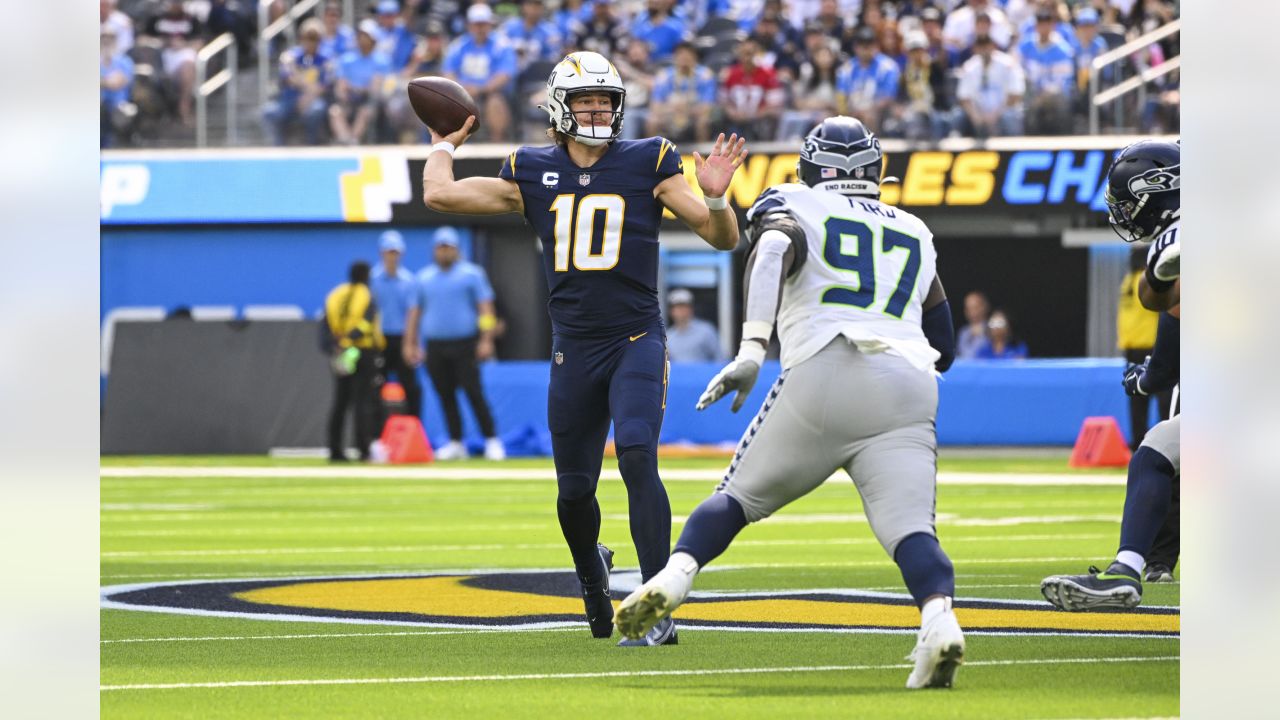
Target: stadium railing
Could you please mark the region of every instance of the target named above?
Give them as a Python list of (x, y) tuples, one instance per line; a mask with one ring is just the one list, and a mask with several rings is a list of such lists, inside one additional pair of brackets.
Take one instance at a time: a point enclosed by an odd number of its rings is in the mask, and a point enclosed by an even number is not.
[[(1092, 62), (1089, 84), (1089, 128), (1091, 136), (1100, 132), (1100, 108), (1130, 93), (1137, 92), (1139, 109), (1145, 104), (1145, 94), (1147, 84), (1179, 68), (1180, 64), (1180, 55), (1169, 58), (1155, 66), (1143, 69), (1139, 74), (1124, 80), (1105, 91), (1099, 91), (1100, 77), (1105, 68), (1125, 61), (1144, 50), (1172, 35), (1180, 32), (1181, 20), (1175, 20), (1096, 57)], [(1117, 105), (1115, 124), (1119, 125), (1122, 121), (1122, 107)]]
[[(200, 149), (208, 146), (208, 98), (222, 88), (226, 87), (226, 145), (234, 145), (238, 139), (238, 115), (236, 111), (237, 89), (235, 78), (238, 72), (238, 53), (234, 36), (229, 31), (208, 42), (197, 52), (195, 65), (196, 143)], [(211, 78), (207, 78), (210, 62), (224, 52), (226, 57), (226, 66)]]

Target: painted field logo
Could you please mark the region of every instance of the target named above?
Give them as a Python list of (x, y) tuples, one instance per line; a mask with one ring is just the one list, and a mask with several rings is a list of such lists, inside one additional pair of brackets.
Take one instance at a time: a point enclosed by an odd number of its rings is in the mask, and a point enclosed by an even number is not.
[[(162, 583), (108, 587), (101, 590), (103, 608), (266, 619), (512, 630), (583, 626), (583, 608), (573, 573), (545, 571), (491, 571), (460, 574)], [(900, 595), (840, 590), (727, 593), (698, 592), (675, 613), (682, 626), (766, 631), (787, 630), (846, 632), (916, 632), (920, 616), (909, 598)], [(1181, 618), (1176, 608), (1142, 608), (1128, 612), (1059, 613), (1043, 602), (976, 599), (957, 600), (956, 613), (968, 634), (1178, 636)], [(624, 576), (615, 576), (614, 600), (624, 597)]]

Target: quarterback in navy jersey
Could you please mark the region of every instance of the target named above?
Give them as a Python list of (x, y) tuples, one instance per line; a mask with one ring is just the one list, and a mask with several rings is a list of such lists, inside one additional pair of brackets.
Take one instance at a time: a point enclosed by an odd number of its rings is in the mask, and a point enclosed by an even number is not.
[[(554, 338), (547, 410), (558, 483), (557, 514), (582, 587), (588, 623), (595, 638), (611, 637), (613, 615), (608, 576), (613, 553), (599, 543), (600, 511), (595, 494), (611, 420), (619, 468), (628, 492), (630, 530), (645, 581), (665, 567), (670, 551), (670, 505), (657, 470), (657, 446), (665, 401), (668, 368), (664, 329), (657, 295), (658, 233), (664, 207), (717, 250), (734, 250), (739, 237), (737, 221), (724, 196), (735, 172), (746, 156), (745, 139), (721, 134), (707, 158), (693, 152), (701, 200), (684, 179), (681, 158), (673, 144), (662, 138), (618, 140), (624, 118), (626, 92), (615, 66), (596, 52), (575, 52), (562, 59), (547, 81), (547, 106), (554, 146), (519, 148), (505, 159), (497, 177), (453, 179), (452, 151), (467, 139), (475, 118), (445, 137), (432, 131), (434, 145), (424, 171), (424, 202), (440, 212), (481, 215), (520, 212), (541, 239)], [(640, 640), (623, 640), (622, 645), (652, 646), (678, 642), (674, 624), (668, 620)]]

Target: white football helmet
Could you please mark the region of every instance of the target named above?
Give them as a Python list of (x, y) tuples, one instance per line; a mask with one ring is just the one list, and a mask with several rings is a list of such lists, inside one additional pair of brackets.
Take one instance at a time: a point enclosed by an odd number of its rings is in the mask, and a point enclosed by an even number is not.
[[(546, 88), (547, 104), (543, 108), (548, 112), (551, 125), (556, 130), (585, 145), (596, 146), (610, 142), (617, 138), (623, 126), (623, 109), (626, 93), (618, 70), (603, 56), (594, 52), (581, 51), (569, 54), (556, 65), (548, 79)], [(588, 92), (608, 92), (613, 100), (612, 119), (609, 125), (580, 126), (570, 108), (570, 99), (575, 93)]]

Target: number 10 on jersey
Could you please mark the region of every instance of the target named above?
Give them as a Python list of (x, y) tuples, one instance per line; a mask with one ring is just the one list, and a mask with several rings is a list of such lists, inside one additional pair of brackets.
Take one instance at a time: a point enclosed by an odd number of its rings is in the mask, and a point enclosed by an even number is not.
[[(584, 196), (575, 204), (576, 196), (572, 194), (563, 194), (556, 197), (550, 206), (554, 216), (554, 268), (556, 272), (568, 272), (571, 260), (574, 267), (582, 271), (609, 270), (616, 266), (620, 255), (623, 221), (625, 213), (625, 200), (618, 194), (593, 194)], [(599, 252), (593, 252), (592, 244), (597, 216), (603, 212), (603, 225), (602, 240)]]

